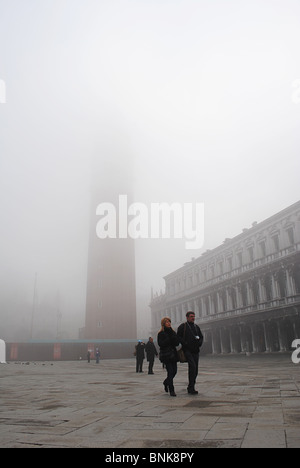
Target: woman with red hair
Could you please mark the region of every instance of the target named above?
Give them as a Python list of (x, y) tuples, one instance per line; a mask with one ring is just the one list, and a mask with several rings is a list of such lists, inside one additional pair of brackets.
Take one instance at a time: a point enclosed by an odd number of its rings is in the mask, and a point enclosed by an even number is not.
[(168, 317), (164, 317), (161, 321), (161, 329), (158, 334), (157, 339), (158, 344), (160, 348), (159, 358), (162, 363), (165, 364), (167, 372), (167, 377), (163, 383), (167, 393), (170, 392), (170, 396), (174, 397), (176, 396), (174, 386), (173, 380), (177, 373), (177, 367), (178, 357), (176, 348), (179, 344), (179, 340), (176, 333), (171, 326), (171, 319)]

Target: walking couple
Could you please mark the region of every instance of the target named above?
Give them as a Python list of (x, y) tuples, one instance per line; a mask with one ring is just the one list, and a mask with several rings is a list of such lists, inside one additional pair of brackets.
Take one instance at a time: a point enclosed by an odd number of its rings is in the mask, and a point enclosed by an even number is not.
[(173, 380), (177, 373), (177, 362), (179, 361), (176, 348), (180, 344), (182, 345), (188, 364), (188, 372), (189, 382), (187, 390), (189, 394), (195, 395), (199, 393), (195, 389), (195, 385), (198, 372), (199, 352), (203, 342), (203, 336), (198, 325), (195, 324), (195, 312), (189, 311), (186, 315), (187, 321), (179, 326), (177, 333), (171, 328), (171, 319), (168, 317), (164, 317), (161, 321), (161, 329), (158, 334), (157, 340), (160, 348), (160, 352), (159, 356), (161, 361), (166, 367), (167, 373), (167, 377), (164, 382), (165, 392), (170, 392), (170, 396), (176, 397)]

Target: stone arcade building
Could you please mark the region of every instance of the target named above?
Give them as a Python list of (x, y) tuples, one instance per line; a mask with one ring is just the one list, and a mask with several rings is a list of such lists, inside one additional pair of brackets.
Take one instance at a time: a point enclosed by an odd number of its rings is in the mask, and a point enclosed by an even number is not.
[(201, 327), (205, 339), (204, 352), (216, 354), (225, 353), (240, 353), (275, 352), (290, 350), (293, 340), (300, 337), (300, 201), (262, 222), (254, 224), (233, 239), (226, 239), (222, 245), (203, 254), (165, 277), (165, 293), (151, 297), (151, 306), (153, 337), (160, 327), (160, 321), (163, 316), (170, 316), (175, 330), (185, 319), (185, 315), (188, 310), (195, 310), (196, 321)]

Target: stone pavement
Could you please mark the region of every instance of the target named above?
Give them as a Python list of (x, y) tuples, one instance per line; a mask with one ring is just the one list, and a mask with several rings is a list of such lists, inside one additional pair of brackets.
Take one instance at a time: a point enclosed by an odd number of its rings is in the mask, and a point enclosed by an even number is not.
[(0, 447), (91, 447), (114, 448), (166, 448), (243, 447), (300, 447), (300, 366), (292, 363), (290, 354), (283, 355), (202, 357), (200, 363), (200, 373), (197, 386), (199, 396), (187, 395), (187, 364), (179, 364), (179, 372), (175, 379), (176, 399), (164, 392), (162, 382), (166, 374), (157, 359), (154, 368), (155, 375), (148, 375), (145, 361), (143, 374), (135, 374), (135, 359), (101, 361), (99, 365), (83, 361), (79, 362), (14, 363), (0, 365)]

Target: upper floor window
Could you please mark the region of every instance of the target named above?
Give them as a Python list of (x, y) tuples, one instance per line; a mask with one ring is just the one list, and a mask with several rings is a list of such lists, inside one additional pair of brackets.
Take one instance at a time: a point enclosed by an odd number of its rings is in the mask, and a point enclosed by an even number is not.
[(260, 252), (261, 256), (264, 257), (266, 256), (266, 243), (263, 239), (263, 241), (259, 242)]
[(233, 264), (232, 257), (228, 257), (227, 259), (228, 271), (231, 271), (233, 268)]
[(238, 267), (241, 267), (243, 263), (243, 252), (241, 251), (237, 253), (237, 257)]
[(288, 228), (286, 232), (287, 232), (287, 236), (289, 244), (289, 245), (293, 245), (295, 243), (294, 234), (294, 229), (295, 228), (292, 227)]
[(279, 235), (277, 234), (273, 236), (272, 235), (273, 247), (275, 251), (275, 252), (279, 252), (280, 248), (279, 243)]
[(254, 250), (253, 246), (251, 246), (247, 249), (248, 251), (248, 260), (251, 264), (254, 260)]

